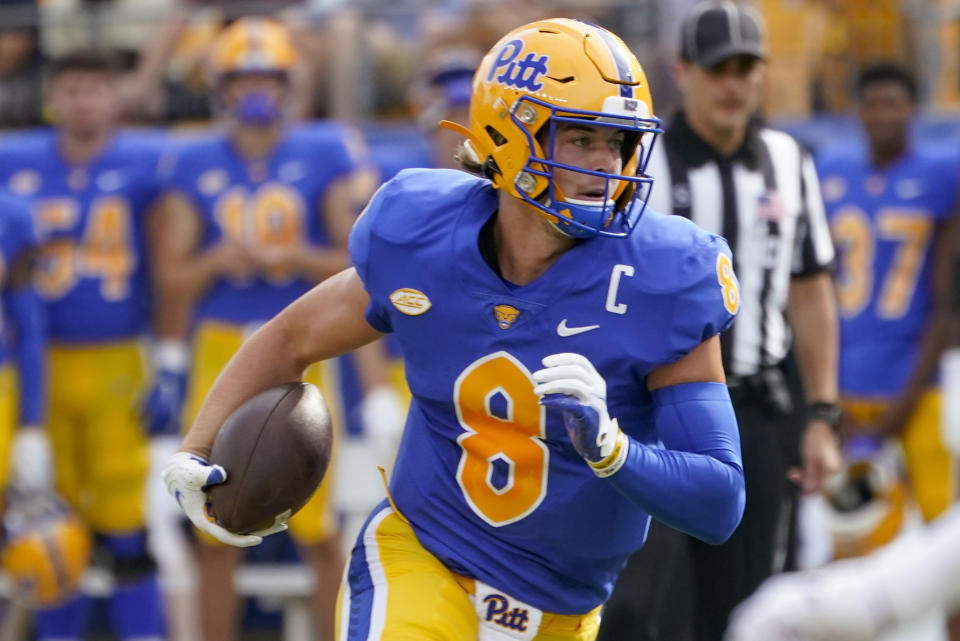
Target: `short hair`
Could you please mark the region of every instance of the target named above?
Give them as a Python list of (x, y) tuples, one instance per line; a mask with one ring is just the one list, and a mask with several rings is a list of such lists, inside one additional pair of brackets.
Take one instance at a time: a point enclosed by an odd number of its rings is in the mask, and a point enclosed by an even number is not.
[(114, 59), (106, 53), (94, 50), (80, 50), (56, 58), (47, 63), (46, 76), (48, 83), (66, 72), (73, 71), (101, 72), (112, 75), (117, 71)]
[(903, 87), (912, 101), (916, 103), (918, 96), (917, 82), (911, 71), (901, 64), (890, 61), (883, 61), (873, 63), (861, 69), (857, 77), (856, 87), (858, 96), (862, 98), (866, 89), (872, 85), (887, 82), (893, 82)]

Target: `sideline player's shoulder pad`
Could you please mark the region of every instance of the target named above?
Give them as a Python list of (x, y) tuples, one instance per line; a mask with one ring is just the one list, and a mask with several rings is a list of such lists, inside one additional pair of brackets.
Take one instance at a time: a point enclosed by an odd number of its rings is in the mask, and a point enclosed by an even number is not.
[[(35, 178), (45, 171), (44, 158), (52, 143), (53, 137), (49, 129), (41, 129), (24, 132), (6, 133), (0, 136), (0, 187), (25, 196), (32, 196), (37, 182)], [(15, 177), (20, 180), (10, 180)]]
[(159, 162), (158, 174), (165, 188), (190, 194), (201, 187), (201, 183), (206, 176), (206, 170), (220, 168), (222, 172), (227, 171), (217, 164), (222, 155), (221, 148), (223, 141), (222, 135), (205, 132), (200, 134), (173, 135), (169, 141)]
[(864, 151), (858, 146), (853, 146), (849, 144), (831, 144), (816, 153), (814, 157), (814, 161), (821, 178), (828, 174), (839, 173), (844, 174), (848, 173), (850, 167), (862, 165), (864, 158)]
[(15, 239), (11, 244), (11, 251), (15, 254), (28, 247), (34, 246), (37, 242), (33, 223), (32, 213), (28, 201), (5, 191), (0, 186), (0, 208), (6, 221), (2, 233), (13, 235)]
[(312, 170), (320, 170), (333, 177), (347, 173), (358, 167), (371, 163), (369, 150), (363, 137), (359, 130), (347, 124), (335, 121), (317, 121), (297, 126), (289, 131), (288, 138), (292, 151), (292, 156), (296, 158), (313, 158), (323, 160)]

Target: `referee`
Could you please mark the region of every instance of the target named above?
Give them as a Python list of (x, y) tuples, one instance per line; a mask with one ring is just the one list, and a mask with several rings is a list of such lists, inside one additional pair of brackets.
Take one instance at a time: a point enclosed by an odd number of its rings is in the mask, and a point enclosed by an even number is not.
[[(840, 415), (837, 406), (837, 322), (830, 268), (834, 255), (813, 161), (789, 135), (760, 126), (754, 116), (759, 106), (765, 70), (766, 48), (761, 20), (747, 5), (731, 2), (704, 2), (695, 7), (682, 24), (680, 58), (675, 68), (683, 104), (655, 148), (648, 170), (655, 180), (648, 205), (655, 210), (687, 217), (705, 229), (723, 235), (731, 246), (741, 294), (740, 314), (732, 329), (720, 337), (731, 397), (738, 417), (746, 485), (746, 510), (740, 526), (728, 542), (715, 548), (655, 523), (643, 550), (630, 562), (604, 614), (600, 640), (720, 641), (731, 609), (781, 566), (789, 527), (790, 488), (786, 458), (801, 459), (804, 469), (791, 471), (791, 479), (806, 491), (818, 490), (826, 475), (840, 467), (835, 430)], [(807, 407), (794, 407), (781, 365), (792, 345), (799, 361)], [(798, 457), (788, 427), (798, 415), (805, 424)]]

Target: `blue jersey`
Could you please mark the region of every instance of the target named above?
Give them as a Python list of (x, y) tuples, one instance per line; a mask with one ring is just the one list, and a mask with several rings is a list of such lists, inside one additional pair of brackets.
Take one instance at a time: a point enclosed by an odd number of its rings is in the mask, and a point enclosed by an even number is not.
[[(336, 179), (353, 170), (361, 160), (358, 146), (352, 139), (353, 131), (331, 122), (295, 128), (286, 132), (274, 150), (263, 161), (249, 161), (239, 155), (226, 135), (220, 134), (185, 144), (178, 152), (168, 185), (183, 195), (195, 206), (202, 219), (201, 250), (227, 239), (248, 244), (254, 252), (259, 248), (291, 248), (306, 244), (321, 246), (330, 245), (319, 211), (321, 198)], [(212, 319), (241, 324), (264, 321), (272, 317), (316, 283), (279, 271), (243, 283), (218, 278), (195, 308), (197, 319)]]
[(852, 396), (886, 398), (899, 395), (915, 365), (919, 345), (934, 303), (932, 247), (938, 225), (954, 211), (960, 167), (954, 158), (916, 148), (885, 168), (873, 168), (865, 149), (838, 151), (821, 157), (818, 162), (823, 195), (834, 240), (839, 252), (838, 303), (840, 318), (840, 393)]
[[(30, 209), (27, 201), (0, 190), (0, 286), (7, 288), (10, 270), (19, 256), (33, 249), (36, 245)], [(17, 338), (8, 333), (8, 310), (4, 309), (0, 313), (4, 340), (0, 341), (0, 364), (6, 363), (10, 358), (10, 341)]]
[(102, 152), (84, 165), (74, 165), (65, 160), (58, 149), (55, 131), (42, 131), (29, 137), (19, 136), (0, 143), (0, 185), (31, 200), (35, 228), (42, 247), (36, 268), (36, 289), (46, 304), (50, 339), (59, 342), (76, 343), (131, 338), (146, 330), (149, 318), (147, 268), (144, 253), (144, 219), (158, 194), (157, 167), (162, 145), (154, 134), (117, 133)]
[(400, 345), (413, 398), (390, 489), (399, 511), (409, 520), (422, 544), (453, 571), (481, 580), (539, 608), (556, 613), (585, 613), (606, 600), (629, 555), (643, 543), (650, 516), (592, 472), (571, 444), (559, 416), (539, 406), (531, 377), (545, 355), (571, 351), (585, 355), (607, 381), (609, 413), (631, 437), (647, 445), (659, 443), (645, 376), (658, 366), (678, 359), (731, 323), (729, 251), (724, 241), (681, 218), (647, 211), (629, 239), (594, 238), (567, 250), (543, 276), (524, 286), (507, 285), (485, 261), (477, 244), (481, 230), (497, 209), (497, 192), (486, 181), (455, 170), (405, 170), (379, 190), (355, 226), (350, 242), (352, 258), (371, 299), (366, 318), (377, 330), (394, 333)]

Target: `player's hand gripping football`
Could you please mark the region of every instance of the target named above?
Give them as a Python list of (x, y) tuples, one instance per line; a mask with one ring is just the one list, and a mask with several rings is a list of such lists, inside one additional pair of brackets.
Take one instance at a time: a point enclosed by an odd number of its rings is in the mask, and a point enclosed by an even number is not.
[(606, 477), (612, 474), (621, 467), (626, 457), (628, 444), (615, 419), (610, 418), (606, 404), (606, 383), (588, 359), (581, 355), (573, 353), (559, 353), (545, 357), (542, 361), (544, 368), (533, 373), (534, 380), (537, 384), (534, 389), (542, 405), (562, 411), (564, 423), (573, 446), (587, 461), (598, 476)]
[(239, 547), (247, 547), (260, 544), (264, 536), (288, 529), (286, 523), (279, 519), (269, 528), (248, 534), (237, 534), (229, 531), (216, 523), (206, 491), (211, 486), (225, 482), (227, 478), (226, 472), (222, 466), (209, 464), (202, 458), (187, 452), (178, 452), (170, 458), (162, 475), (170, 494), (174, 497), (193, 524), (200, 530), (227, 544)]

